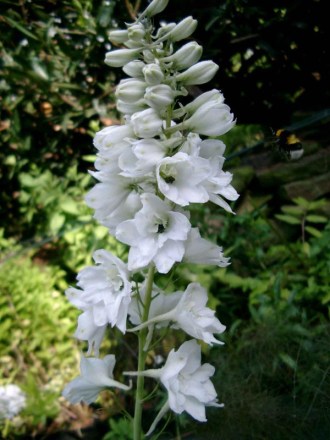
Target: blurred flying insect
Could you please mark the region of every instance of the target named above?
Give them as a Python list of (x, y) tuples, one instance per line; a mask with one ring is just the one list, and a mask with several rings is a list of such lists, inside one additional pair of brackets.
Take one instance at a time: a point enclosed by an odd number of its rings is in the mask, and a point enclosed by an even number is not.
[(299, 138), (295, 134), (288, 130), (284, 129), (277, 129), (274, 134), (274, 140), (273, 142), (279, 152), (283, 155), (288, 159), (292, 160), (296, 160), (300, 158), (303, 154), (304, 150), (301, 142)]

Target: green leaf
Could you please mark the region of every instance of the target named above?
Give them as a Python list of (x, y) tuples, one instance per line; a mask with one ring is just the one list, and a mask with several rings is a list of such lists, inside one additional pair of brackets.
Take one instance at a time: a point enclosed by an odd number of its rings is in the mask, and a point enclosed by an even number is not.
[(328, 219), (324, 216), (319, 215), (315, 215), (311, 214), (306, 216), (306, 220), (312, 223), (327, 223)]
[(292, 357), (285, 353), (280, 353), (279, 356), (282, 361), (293, 370), (295, 370), (297, 368), (297, 364), (295, 360)]
[(317, 238), (321, 237), (322, 235), (321, 231), (320, 231), (315, 228), (310, 226), (306, 226), (305, 229), (307, 231), (313, 236)]
[(295, 217), (288, 215), (282, 214), (278, 214), (274, 216), (276, 217), (276, 218), (286, 223), (290, 224), (294, 224), (299, 225), (301, 224), (301, 220), (300, 220)]
[(50, 230), (52, 234), (56, 234), (61, 228), (64, 224), (65, 220), (65, 216), (59, 213), (54, 213), (50, 221), (49, 226)]
[(30, 38), (35, 40), (38, 41), (38, 38), (32, 33), (15, 21), (7, 16), (5, 19), (11, 26), (17, 29), (24, 34)]

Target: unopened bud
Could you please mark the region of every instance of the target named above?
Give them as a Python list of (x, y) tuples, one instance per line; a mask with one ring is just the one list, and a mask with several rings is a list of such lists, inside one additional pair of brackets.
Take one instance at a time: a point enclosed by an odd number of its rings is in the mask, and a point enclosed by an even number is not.
[[(181, 109), (177, 109), (181, 116), (183, 114), (187, 114), (191, 115), (193, 113), (200, 107), (206, 103), (208, 103), (212, 102), (220, 104), (224, 102), (224, 96), (219, 90), (215, 89), (210, 90), (210, 91), (203, 93), (196, 98), (191, 102)], [(179, 115), (175, 114), (174, 117), (179, 117)]]
[(158, 135), (162, 132), (163, 120), (159, 116), (157, 112), (153, 109), (150, 108), (133, 114), (131, 118), (131, 122), (134, 132), (137, 137), (144, 138), (151, 138)]
[(197, 63), (202, 55), (203, 48), (196, 42), (190, 42), (183, 46), (177, 51), (172, 55), (165, 58), (161, 61), (169, 62), (173, 62), (173, 67), (178, 70), (182, 70), (187, 68)]
[(136, 23), (128, 28), (128, 36), (130, 40), (136, 41), (140, 41), (144, 38), (145, 34), (145, 29), (142, 23)]
[(153, 0), (148, 6), (142, 13), (139, 18), (141, 19), (142, 18), (146, 16), (150, 17), (155, 15), (163, 11), (166, 7), (169, 1), (170, 0)]
[[(180, 22), (166, 35), (166, 39), (170, 39), (173, 42), (179, 41), (188, 37), (195, 31), (198, 22), (190, 16), (184, 19)], [(164, 39), (165, 35), (162, 39)]]
[(123, 71), (128, 75), (134, 78), (143, 78), (143, 68), (145, 67), (145, 63), (139, 60), (133, 60), (123, 66)]
[(128, 31), (126, 30), (115, 30), (110, 32), (109, 31), (108, 37), (111, 42), (118, 44), (123, 44), (128, 38)]
[(176, 76), (176, 80), (185, 84), (186, 85), (198, 85), (206, 83), (212, 79), (217, 71), (219, 67), (217, 64), (212, 61), (202, 61), (192, 66), (185, 71), (181, 73)]
[(127, 125), (116, 125), (112, 126), (106, 127), (95, 134), (93, 142), (95, 147), (99, 150), (107, 149), (124, 140), (124, 138), (133, 136), (133, 132), (131, 127)]
[(118, 99), (116, 103), (117, 110), (125, 115), (131, 115), (137, 112), (139, 112), (147, 108), (147, 106), (143, 98), (137, 101), (132, 103), (128, 103)]
[(211, 103), (206, 103), (198, 108), (196, 112), (188, 119), (183, 122), (184, 128), (192, 131), (193, 132), (208, 136), (219, 136), (224, 134), (230, 130), (235, 125), (235, 121), (233, 115), (230, 111), (230, 107), (225, 104)]
[(129, 78), (131, 79), (125, 79), (120, 81), (119, 85), (117, 87), (115, 94), (117, 98), (127, 103), (133, 103), (142, 98), (145, 92), (146, 88), (146, 83), (137, 79)]
[(147, 87), (146, 92), (144, 98), (147, 104), (151, 107), (159, 111), (165, 108), (173, 102), (175, 94), (171, 87), (167, 85), (163, 84), (159, 84), (151, 87)]
[(112, 67), (121, 67), (125, 65), (127, 63), (139, 57), (139, 51), (135, 49), (119, 49), (117, 50), (111, 51), (106, 53), (105, 61), (105, 65), (106, 64)]
[(151, 86), (154, 85), (160, 84), (164, 78), (164, 74), (162, 70), (158, 64), (153, 63), (151, 64), (145, 65), (144, 69), (143, 67), (143, 72), (146, 83)]

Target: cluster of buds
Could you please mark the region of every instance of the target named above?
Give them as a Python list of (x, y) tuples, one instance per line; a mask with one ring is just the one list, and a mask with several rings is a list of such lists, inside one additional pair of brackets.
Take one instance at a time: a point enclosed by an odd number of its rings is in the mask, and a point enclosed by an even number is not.
[[(205, 406), (220, 406), (210, 379), (215, 369), (209, 364), (201, 364), (201, 349), (196, 339), (211, 345), (222, 343), (213, 336), (223, 332), (225, 328), (216, 317), (214, 311), (207, 307), (207, 293), (199, 283), (190, 283), (185, 290), (172, 293), (162, 291), (154, 282), (154, 274), (168, 274), (176, 264), (183, 262), (214, 265), (225, 268), (229, 263), (219, 246), (201, 237), (199, 230), (191, 225), (189, 211), (190, 204), (212, 202), (232, 213), (229, 201), (235, 201), (239, 196), (231, 184), (232, 174), (223, 170), (225, 145), (222, 141), (208, 136), (219, 136), (229, 131), (236, 122), (220, 91), (215, 89), (205, 92), (187, 104), (188, 86), (208, 83), (214, 76), (219, 67), (212, 61), (199, 61), (202, 55), (202, 47), (193, 40), (177, 48), (177, 43), (194, 33), (198, 21), (189, 16), (178, 23), (166, 23), (155, 32), (151, 18), (167, 6), (168, 0), (153, 0), (133, 24), (127, 25), (127, 29), (110, 31), (110, 41), (123, 46), (106, 54), (105, 63), (111, 67), (122, 67), (128, 78), (121, 80), (116, 89), (117, 109), (123, 116), (124, 125), (107, 127), (96, 133), (94, 140), (97, 154), (93, 175), (98, 182), (86, 196), (86, 203), (95, 211), (94, 217), (121, 242), (129, 246), (127, 263), (103, 248), (93, 254), (95, 265), (83, 269), (78, 275), (77, 288), (71, 287), (66, 292), (68, 299), (81, 310), (75, 335), (78, 339), (88, 341), (88, 357), (83, 357), (81, 363), (81, 375), (66, 386), (63, 395), (73, 403), (84, 401), (89, 403), (95, 400), (101, 389), (115, 387), (126, 390), (131, 386), (120, 383), (112, 378), (116, 358), (112, 355), (99, 359), (99, 349), (107, 327), (116, 327), (122, 332), (148, 332), (141, 349), (146, 354), (156, 330), (167, 326), (184, 331), (190, 338), (179, 348), (170, 352), (164, 366), (157, 369), (123, 373), (132, 376), (147, 376), (159, 380), (168, 392), (168, 399), (151, 427), (150, 433), (168, 408), (178, 414), (185, 411), (199, 421), (206, 421)], [(138, 283), (132, 280), (137, 271), (145, 280)]]

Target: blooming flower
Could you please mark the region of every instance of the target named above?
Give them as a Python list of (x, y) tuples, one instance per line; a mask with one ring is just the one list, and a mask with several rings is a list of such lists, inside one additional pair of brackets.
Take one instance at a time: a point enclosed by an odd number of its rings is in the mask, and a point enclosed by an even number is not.
[(19, 413), (26, 405), (26, 399), (25, 394), (17, 385), (11, 384), (7, 384), (9, 385), (0, 386), (0, 419), (11, 419)]
[(89, 344), (89, 352), (94, 345), (94, 350), (98, 352), (99, 345), (104, 333), (104, 327), (109, 323), (112, 327), (116, 326), (124, 333), (126, 329), (126, 323), (129, 304), (131, 300), (131, 294), (132, 290), (128, 271), (125, 264), (121, 260), (105, 250), (99, 250), (94, 252), (93, 258), (97, 266), (88, 267), (81, 270), (77, 276), (79, 289), (70, 287), (72, 288), (67, 289), (66, 294), (71, 303), (84, 312), (78, 321), (78, 327), (75, 335), (80, 339), (88, 340)]
[[(150, 313), (148, 321), (130, 330), (135, 331), (153, 324), (158, 324), (164, 322), (173, 322), (172, 328), (179, 328), (186, 332), (188, 335), (202, 340), (206, 343), (212, 345), (213, 343), (222, 344), (222, 342), (213, 337), (213, 333), (221, 333), (226, 329), (215, 316), (215, 312), (206, 306), (208, 298), (206, 290), (199, 283), (191, 283), (184, 292), (176, 292), (174, 296), (177, 300), (177, 304), (170, 310), (169, 305), (174, 304), (173, 300), (170, 302), (165, 300), (165, 295), (159, 294), (160, 298), (157, 302), (158, 307), (153, 309), (152, 316)], [(159, 312), (156, 315), (155, 311)]]
[(179, 152), (173, 156), (162, 159), (157, 167), (156, 175), (159, 189), (168, 199), (181, 206), (185, 206), (191, 203), (205, 203), (209, 199), (208, 194), (201, 183), (206, 180), (210, 173), (211, 169), (209, 162), (202, 158), (193, 157), (183, 152)]
[(86, 358), (82, 356), (80, 364), (81, 375), (74, 379), (68, 384), (67, 384), (62, 393), (65, 398), (73, 404), (84, 402), (89, 404), (95, 401), (102, 390), (115, 387), (124, 390), (129, 390), (131, 387), (121, 383), (113, 379), (113, 371), (115, 364), (115, 355), (106, 355), (103, 359), (93, 358)]
[(224, 257), (222, 250), (222, 248), (211, 242), (201, 237), (198, 228), (192, 228), (189, 233), (187, 241), (185, 243), (185, 252), (184, 256), (183, 261), (188, 263), (216, 265), (220, 267), (225, 267), (229, 265), (229, 258)]
[(189, 221), (185, 215), (179, 212), (172, 211), (170, 206), (155, 195), (146, 193), (141, 195), (141, 199), (143, 207), (134, 217), (134, 219), (125, 221), (117, 226), (116, 233), (116, 238), (130, 246), (128, 258), (128, 269), (134, 271), (146, 267), (149, 263), (154, 262), (159, 273), (167, 273), (176, 261), (181, 261), (184, 254), (184, 242), (187, 238), (191, 226)]
[(168, 392), (168, 400), (165, 404), (156, 418), (148, 432), (149, 435), (154, 429), (157, 423), (167, 410), (170, 409), (179, 414), (185, 411), (198, 421), (203, 422), (207, 421), (205, 410), (205, 406), (223, 407), (223, 404), (217, 403), (217, 398), (215, 389), (210, 379), (214, 374), (215, 368), (209, 364), (201, 364), (201, 348), (195, 340), (190, 340), (182, 344), (180, 348), (176, 351), (172, 349), (169, 354), (165, 364), (162, 368), (146, 370), (140, 373), (132, 372), (127, 372), (123, 374), (134, 376), (140, 374), (144, 376), (159, 379)]

